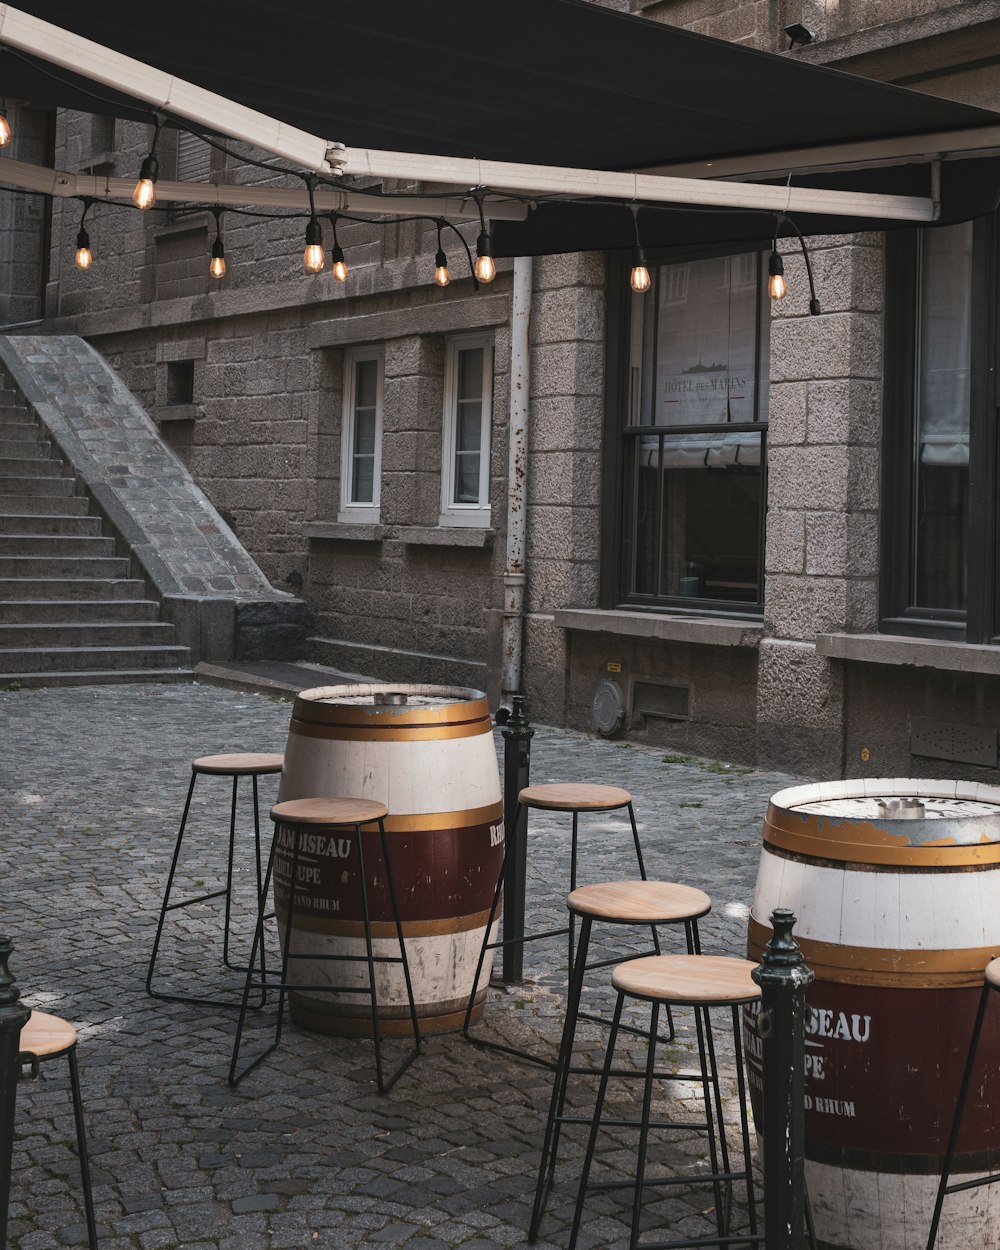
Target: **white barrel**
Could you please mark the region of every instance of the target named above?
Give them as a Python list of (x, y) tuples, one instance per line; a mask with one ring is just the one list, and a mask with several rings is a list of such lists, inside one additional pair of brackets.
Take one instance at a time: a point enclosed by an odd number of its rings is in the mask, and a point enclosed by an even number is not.
[[(386, 804), (389, 853), (421, 1030), (434, 1033), (461, 1027), (504, 850), (501, 789), (489, 707), (482, 692), (458, 688), (407, 684), (338, 686), (305, 690), (295, 699), (278, 799), (345, 797), (373, 799)], [(347, 836), (313, 844), (299, 861), (290, 951), (365, 954), (356, 846)], [(371, 1033), (370, 1005), (362, 995), (298, 992), (291, 995), (293, 1016), (304, 1026), (335, 1033)], [(364, 841), (370, 910), (376, 955), (399, 955), (377, 832)], [(404, 979), (399, 965), (376, 965), (381, 1029), (390, 1033), (410, 1030)], [(367, 965), (292, 959), (288, 979), (299, 984), (367, 984)], [(276, 911), (283, 930), (291, 867), (291, 851), (280, 844), (275, 867)], [(481, 1015), (491, 964), (487, 958), (477, 988), (476, 1016)]]

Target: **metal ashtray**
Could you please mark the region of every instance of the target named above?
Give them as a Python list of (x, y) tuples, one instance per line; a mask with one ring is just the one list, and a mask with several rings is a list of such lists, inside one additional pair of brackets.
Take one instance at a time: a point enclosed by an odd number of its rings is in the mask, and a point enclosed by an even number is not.
[(391, 691), (380, 692), (374, 694), (373, 699), (374, 705), (387, 706), (401, 706), (406, 704), (408, 698), (407, 693)]
[(904, 798), (877, 799), (876, 803), (881, 816), (888, 819), (923, 819), (925, 815), (925, 805), (921, 800), (915, 797), (902, 797)]

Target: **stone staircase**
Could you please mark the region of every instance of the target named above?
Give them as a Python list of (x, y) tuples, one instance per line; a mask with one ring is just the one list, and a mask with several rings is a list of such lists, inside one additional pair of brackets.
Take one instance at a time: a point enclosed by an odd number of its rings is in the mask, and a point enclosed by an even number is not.
[(146, 598), (146, 582), (129, 576), (129, 559), (115, 556), (115, 539), (103, 536), (100, 516), (90, 515), (88, 499), (76, 493), (78, 485), (15, 390), (0, 389), (0, 688), (138, 681), (192, 681), (189, 650), (175, 644), (173, 625), (160, 622), (160, 603)]

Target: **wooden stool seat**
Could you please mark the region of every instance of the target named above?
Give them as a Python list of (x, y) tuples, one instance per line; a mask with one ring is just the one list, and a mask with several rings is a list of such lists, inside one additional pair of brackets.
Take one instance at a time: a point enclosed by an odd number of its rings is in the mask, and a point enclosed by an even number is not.
[(73, 1047), (77, 1039), (76, 1031), (73, 1025), (59, 1017), (32, 1009), (31, 1017), (21, 1031), (19, 1043), (19, 1052), (32, 1054), (41, 1059), (59, 1055)]
[(633, 997), (678, 1005), (736, 1005), (761, 998), (761, 988), (752, 980), (751, 972), (757, 965), (752, 961), (733, 957), (700, 955), (654, 955), (626, 962), (614, 968), (612, 983), (619, 992)]
[(645, 880), (607, 882), (580, 887), (568, 896), (567, 905), (571, 911), (610, 922), (627, 923), (664, 924), (696, 919), (707, 914), (711, 908), (711, 900), (707, 894), (698, 889), (680, 884)]
[(192, 766), (195, 773), (236, 776), (273, 774), (281, 772), (285, 758), (282, 754), (245, 752), (210, 755), (194, 759)]
[(339, 825), (357, 825), (380, 820), (387, 816), (388, 810), (385, 804), (371, 800), (352, 798), (336, 798), (329, 797), (291, 800), (279, 803), (271, 809), (271, 820), (284, 824)]
[(518, 798), (521, 804), (528, 807), (560, 811), (587, 811), (612, 810), (627, 806), (631, 801), (631, 795), (627, 790), (613, 786), (584, 783), (549, 783), (526, 787), (520, 791)]

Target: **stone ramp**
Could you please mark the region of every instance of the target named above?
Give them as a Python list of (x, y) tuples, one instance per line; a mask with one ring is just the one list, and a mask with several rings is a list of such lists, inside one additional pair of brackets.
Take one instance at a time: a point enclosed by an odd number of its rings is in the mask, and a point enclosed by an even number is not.
[[(295, 659), (306, 634), (306, 604), (274, 588), (176, 455), (163, 441), (155, 424), (105, 360), (79, 336), (0, 336), (0, 363), (9, 375), (7, 395), (11, 405), (9, 451), (0, 450), (7, 530), (0, 534), (34, 539), (20, 557), (0, 555), (0, 579), (40, 580), (40, 569), (70, 581), (102, 582), (103, 588), (78, 586), (65, 597), (149, 598), (159, 602), (163, 619), (175, 627), (176, 643), (188, 647), (193, 661), (241, 658)], [(87, 564), (64, 565), (71, 546), (83, 551), (85, 537), (114, 546), (114, 555), (91, 555)], [(100, 528), (60, 529), (57, 514), (97, 520)], [(111, 589), (112, 581), (123, 578), (123, 561), (139, 590)], [(14, 519), (25, 514), (40, 518), (28, 528)], [(26, 597), (49, 598), (25, 586)]]

